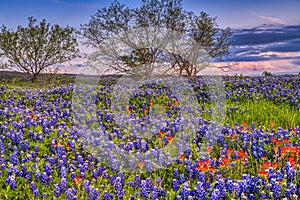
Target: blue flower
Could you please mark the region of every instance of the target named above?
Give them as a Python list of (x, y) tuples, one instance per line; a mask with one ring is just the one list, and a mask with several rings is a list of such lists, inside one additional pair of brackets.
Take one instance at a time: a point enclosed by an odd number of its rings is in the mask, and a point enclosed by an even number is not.
[(173, 179), (172, 183), (172, 187), (173, 191), (178, 191), (179, 187), (179, 181), (177, 179)]

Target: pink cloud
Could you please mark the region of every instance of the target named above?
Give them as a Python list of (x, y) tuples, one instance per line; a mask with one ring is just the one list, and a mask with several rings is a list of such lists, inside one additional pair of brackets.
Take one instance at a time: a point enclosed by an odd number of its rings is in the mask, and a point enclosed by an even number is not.
[(279, 18), (277, 18), (269, 16), (259, 15), (255, 13), (252, 12), (251, 14), (252, 14), (259, 18), (263, 20), (265, 20), (272, 23), (281, 24), (287, 24), (287, 22)]

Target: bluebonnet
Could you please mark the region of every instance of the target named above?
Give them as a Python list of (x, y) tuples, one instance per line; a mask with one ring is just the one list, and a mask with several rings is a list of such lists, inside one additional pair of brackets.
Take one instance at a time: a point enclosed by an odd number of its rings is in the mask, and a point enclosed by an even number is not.
[(66, 196), (68, 200), (73, 200), (73, 197), (76, 196), (76, 190), (77, 192), (76, 188), (72, 187), (74, 188), (69, 188), (66, 192)]
[(5, 154), (6, 150), (5, 152), (5, 146), (2, 140), (0, 140), (0, 154)]
[(184, 174), (182, 174), (184, 173), (180, 174), (179, 181), (180, 184), (184, 183), (186, 180)]
[(195, 188), (195, 196), (196, 196), (201, 199), (204, 200), (206, 199), (206, 192), (204, 186), (202, 182), (198, 182)]
[(40, 177), (41, 182), (44, 184), (49, 185), (50, 178), (49, 177), (46, 172), (43, 172)]
[(152, 191), (153, 187), (153, 183), (151, 178), (146, 178), (145, 183), (146, 181), (146, 186), (148, 190), (148, 191)]
[(138, 175), (136, 175), (134, 179), (134, 186), (135, 188), (139, 188), (141, 183), (141, 177)]
[(148, 151), (149, 147), (148, 146), (148, 142), (146, 140), (142, 139), (141, 142), (141, 150), (144, 152)]
[(16, 190), (17, 187), (16, 183), (15, 176), (12, 175), (10, 176), (6, 179), (3, 181), (7, 184), (10, 185), (11, 189)]
[(54, 184), (53, 187), (54, 195), (55, 197), (59, 197), (61, 194), (61, 190), (59, 184)]
[(14, 152), (10, 155), (9, 160), (12, 164), (17, 165), (19, 163), (19, 159), (16, 153), (17, 152)]
[(67, 174), (66, 167), (62, 166), (64, 167), (61, 167), (59, 173), (60, 177), (65, 178), (67, 177)]
[(177, 179), (173, 179), (172, 183), (172, 187), (173, 191), (178, 191), (179, 187), (179, 181)]
[(88, 199), (91, 200), (97, 200), (99, 198), (100, 194), (99, 190), (94, 188), (95, 187), (91, 186), (88, 194)]
[(45, 163), (44, 166), (44, 170), (49, 177), (52, 173), (52, 170), (49, 163)]
[(67, 181), (65, 178), (61, 178), (59, 185), (61, 193), (63, 192), (68, 188)]
[(102, 198), (104, 200), (109, 200), (113, 198), (113, 196), (109, 193), (106, 191), (105, 191)]
[(34, 196), (36, 197), (40, 195), (40, 191), (37, 189), (36, 188), (33, 192)]
[(145, 180), (142, 180), (141, 182), (141, 186), (139, 187), (141, 187), (140, 191), (142, 199), (143, 198), (148, 198), (148, 194), (149, 196), (147, 185)]
[(176, 178), (177, 178), (179, 173), (178, 174), (178, 169), (175, 168), (173, 171), (173, 177)]
[(179, 193), (179, 194), (182, 198), (186, 198), (190, 195), (191, 189), (190, 189), (188, 184), (186, 181), (182, 186), (182, 188)]

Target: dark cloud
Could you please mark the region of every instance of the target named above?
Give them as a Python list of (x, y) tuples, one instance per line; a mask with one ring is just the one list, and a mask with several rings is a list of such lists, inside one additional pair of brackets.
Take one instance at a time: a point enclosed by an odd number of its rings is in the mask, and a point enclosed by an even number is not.
[(231, 49), (231, 57), (233, 57), (235, 61), (263, 61), (277, 59), (292, 59), (295, 57), (279, 57), (276, 55), (266, 55), (262, 56), (261, 54), (267, 52), (283, 53), (290, 52), (300, 52), (300, 25), (263, 25), (258, 27), (246, 29), (236, 29), (230, 40), (235, 44), (235, 47)]
[(300, 67), (300, 59), (297, 59), (292, 62), (292, 63), (296, 65), (299, 65)]

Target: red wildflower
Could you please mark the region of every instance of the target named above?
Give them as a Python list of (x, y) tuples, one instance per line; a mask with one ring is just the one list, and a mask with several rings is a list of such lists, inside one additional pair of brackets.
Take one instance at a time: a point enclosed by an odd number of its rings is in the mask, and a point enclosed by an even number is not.
[(266, 169), (270, 167), (271, 167), (271, 162), (270, 161), (266, 161), (263, 165), (263, 168)]
[(241, 151), (240, 150), (237, 154), (238, 156), (242, 158), (246, 158), (246, 156), (247, 156), (245, 152)]
[(265, 171), (260, 171), (258, 174), (265, 177), (266, 179), (268, 177), (268, 173)]
[(74, 179), (74, 183), (77, 184), (81, 184), (82, 183), (84, 179), (78, 176)]
[(289, 139), (286, 138), (282, 141), (285, 141), (283, 142), (287, 144), (290, 143)]
[(169, 142), (172, 141), (173, 141), (173, 136), (167, 136), (167, 138)]
[(226, 152), (228, 156), (232, 155), (233, 153), (233, 149), (232, 148), (228, 148)]
[(208, 153), (212, 152), (213, 151), (213, 147), (207, 147), (206, 150)]
[(139, 162), (138, 164), (140, 168), (141, 166), (141, 168), (145, 166), (144, 162)]
[(276, 141), (275, 142), (276, 145), (281, 145), (282, 143), (282, 141), (278, 140)]
[(132, 112), (130, 108), (129, 109), (129, 105), (126, 105), (127, 112), (130, 113)]
[(148, 109), (146, 107), (144, 110), (144, 114), (147, 114), (148, 113)]
[(243, 122), (242, 125), (244, 126), (248, 126), (248, 122)]
[(277, 140), (274, 136), (273, 138), (272, 136), (271, 141), (275, 143)]
[(161, 131), (158, 133), (162, 136), (166, 135), (165, 134), (165, 132)]
[(272, 167), (276, 169), (277, 168), (279, 167), (277, 163), (273, 163), (272, 166)]
[(185, 155), (183, 154), (180, 155), (180, 160), (184, 160), (185, 159)]
[(275, 121), (271, 121), (270, 124), (272, 127), (275, 125)]
[(150, 106), (153, 106), (153, 102), (151, 101), (149, 102)]

